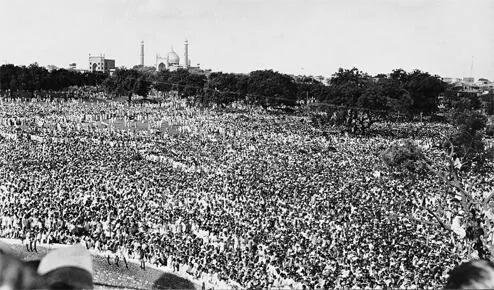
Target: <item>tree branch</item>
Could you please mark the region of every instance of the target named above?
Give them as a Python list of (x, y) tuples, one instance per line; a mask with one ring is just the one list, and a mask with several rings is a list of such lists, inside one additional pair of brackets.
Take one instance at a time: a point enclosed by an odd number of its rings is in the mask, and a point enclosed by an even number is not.
[(451, 227), (444, 223), (438, 216), (434, 214), (435, 218), (436, 218), (437, 222), (435, 222), (429, 221), (414, 217), (411, 215), (389, 214), (391, 215), (388, 215), (392, 218), (398, 219), (399, 218), (405, 218), (409, 220), (415, 221), (419, 223), (431, 226), (438, 226), (448, 231), (452, 231)]
[(457, 181), (456, 182), (452, 182), (438, 170), (426, 162), (426, 165), (429, 170), (433, 173), (439, 177), (446, 183), (455, 188), (469, 201), (473, 203), (475, 203), (474, 202), (471, 196), (459, 185)]
[(449, 231), (453, 231), (452, 230), (451, 226), (447, 225), (433, 210), (429, 208), (425, 208), (429, 213), (430, 214), (435, 218), (440, 225), (440, 226)]
[[(418, 197), (416, 193), (414, 192), (413, 191), (413, 195), (415, 198), (416, 202), (419, 207), (420, 208), (424, 209), (435, 218), (438, 223), (439, 224), (435, 224), (438, 225), (445, 229), (445, 230), (452, 231), (451, 226), (447, 225), (437, 214), (436, 212), (426, 206), (420, 206), (420, 202)], [(422, 222), (423, 224), (424, 222), (424, 221), (417, 219), (415, 219)]]

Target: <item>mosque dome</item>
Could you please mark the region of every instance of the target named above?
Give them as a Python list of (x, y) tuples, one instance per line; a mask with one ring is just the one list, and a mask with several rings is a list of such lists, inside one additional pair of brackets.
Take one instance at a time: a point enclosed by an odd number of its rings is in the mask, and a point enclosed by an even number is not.
[(168, 53), (167, 58), (168, 65), (179, 65), (180, 59), (179, 57), (173, 49)]

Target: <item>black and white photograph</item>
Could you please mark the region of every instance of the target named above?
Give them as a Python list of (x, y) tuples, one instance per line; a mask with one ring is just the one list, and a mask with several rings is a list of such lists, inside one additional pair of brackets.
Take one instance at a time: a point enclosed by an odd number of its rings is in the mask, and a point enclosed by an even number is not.
[(0, 289), (196, 289), (200, 290), (245, 289), (285, 290), (312, 289), (494, 289), (494, 0), (21, 0), (0, 0)]

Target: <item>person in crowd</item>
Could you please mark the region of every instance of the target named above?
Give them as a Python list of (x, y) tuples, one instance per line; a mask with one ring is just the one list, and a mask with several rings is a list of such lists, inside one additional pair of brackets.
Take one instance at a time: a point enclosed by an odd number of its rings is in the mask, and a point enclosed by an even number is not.
[(128, 269), (128, 263), (127, 261), (129, 257), (128, 256), (128, 250), (124, 243), (120, 241), (120, 245), (118, 247), (118, 252), (116, 256), (116, 264), (118, 267), (118, 261), (120, 257), (124, 263), (126, 268)]
[[(439, 198), (448, 190), (437, 178), (430, 177), (410, 183), (386, 173), (374, 174), (379, 169), (379, 151), (397, 138), (405, 138), (412, 130), (418, 143), (433, 147), (446, 125), (405, 123), (394, 126), (393, 135), (351, 136), (335, 134), (326, 135), (299, 116), (277, 116), (253, 109), (248, 113), (234, 113), (188, 107), (182, 99), (163, 105), (125, 105), (117, 102), (49, 101), (40, 99), (29, 102), (17, 102), (6, 99), (0, 107), (0, 225), (4, 237), (34, 240), (37, 233), (50, 236), (50, 243), (74, 243), (85, 238), (86, 247), (106, 252), (108, 263), (117, 265), (122, 259), (127, 266), (127, 258), (139, 260), (142, 269), (146, 269), (146, 260), (176, 270), (185, 269), (203, 281), (218, 281), (239, 287), (348, 288), (408, 287), (423, 288), (439, 287), (445, 284), (447, 272), (462, 260), (463, 242), (458, 236), (439, 227), (418, 222), (431, 216), (421, 205), (413, 201), (416, 192), (434, 193), (424, 203), (435, 209), (440, 207), (457, 211), (459, 204), (450, 199)], [(473, 191), (480, 196), (494, 188), (494, 176), (471, 174), (462, 180)], [(20, 125), (9, 123), (6, 119), (16, 119)]]
[(145, 270), (145, 266), (146, 250), (146, 244), (142, 243), (143, 244), (139, 244), (138, 249), (139, 256), (140, 268), (144, 270)]

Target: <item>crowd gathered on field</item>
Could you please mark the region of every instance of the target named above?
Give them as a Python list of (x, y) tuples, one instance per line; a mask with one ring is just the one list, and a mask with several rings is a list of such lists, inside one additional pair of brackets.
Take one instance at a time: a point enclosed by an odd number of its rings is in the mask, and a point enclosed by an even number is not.
[[(75, 100), (62, 101), (38, 100), (25, 101), (3, 98), (0, 108), (0, 197), (1, 237), (24, 239), (29, 250), (36, 250), (36, 243), (83, 243), (89, 248), (108, 252), (108, 262), (124, 268), (130, 258), (140, 259), (143, 270), (149, 264), (185, 269), (199, 280), (221, 281), (233, 286), (253, 288), (372, 288), (376, 287), (411, 288), (437, 287), (443, 285), (450, 270), (464, 259), (465, 248), (457, 235), (427, 221), (433, 218), (413, 196), (427, 191), (428, 197), (420, 200), (430, 208), (457, 205), (439, 198), (448, 187), (434, 176), (414, 181), (393, 174), (382, 165), (379, 153), (392, 142), (411, 135), (425, 149), (433, 153), (437, 135), (448, 125), (405, 123), (392, 125), (393, 134), (355, 136), (313, 128), (305, 116), (272, 114), (261, 110), (230, 112), (190, 107), (178, 100), (157, 104), (127, 104), (109, 101), (87, 102)], [(481, 195), (494, 187), (494, 176), (468, 175), (462, 182)]]

